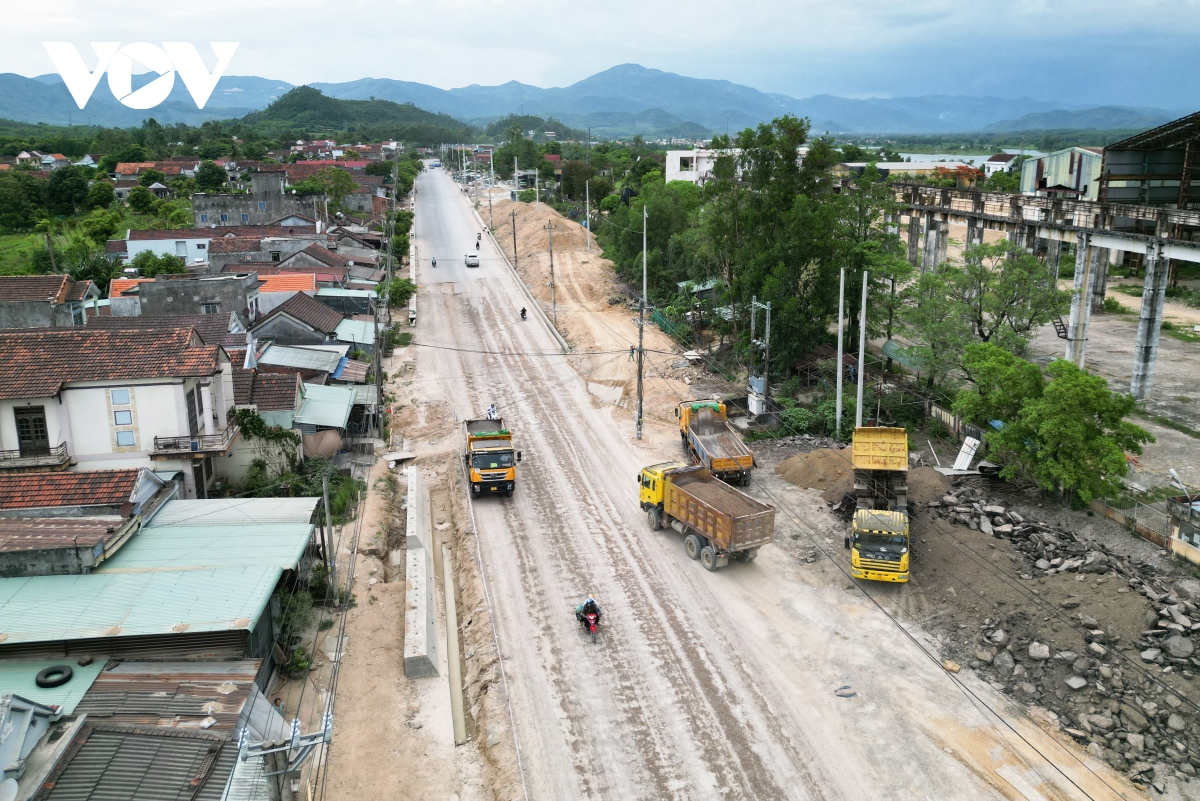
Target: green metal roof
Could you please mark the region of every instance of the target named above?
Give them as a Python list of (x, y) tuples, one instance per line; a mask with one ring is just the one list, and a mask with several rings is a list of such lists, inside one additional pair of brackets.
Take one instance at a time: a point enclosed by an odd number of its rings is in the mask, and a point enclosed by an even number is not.
[(343, 319), (337, 326), (335, 330), (336, 338), (341, 342), (351, 342), (362, 345), (373, 346), (375, 341), (374, 336), (374, 325), (367, 321), (348, 319)]
[(294, 498), (265, 498), (186, 500), (172, 500), (165, 504), (154, 516), (148, 527), (188, 525), (197, 526), (222, 525), (246, 525), (298, 523), (308, 523), (320, 499), (315, 497)]
[[(60, 707), (63, 714), (71, 715), (107, 662), (103, 657), (86, 666), (78, 665), (75, 657), (66, 658), (44, 661), (0, 661), (0, 696), (13, 694), (42, 705)], [(35, 679), (39, 671), (56, 665), (69, 665), (73, 672), (72, 678), (60, 687), (42, 688), (37, 685)]]
[(356, 393), (353, 388), (308, 384), (303, 384), (304, 399), (294, 418), (295, 424), (304, 424), (334, 428), (345, 428), (355, 401)]
[(908, 347), (895, 340), (886, 340), (882, 347), (882, 352), (885, 357), (890, 358), (913, 371), (917, 372), (921, 370), (921, 363), (918, 357), (912, 354)]
[(259, 565), (234, 568), (127, 573), (93, 573), (84, 575), (46, 576), (0, 579), (0, 640), (4, 645), (110, 637), (241, 630), (250, 630), (266, 606), (283, 570), (276, 566)]
[(114, 555), (104, 562), (96, 572), (113, 573), (203, 569), (249, 566), (274, 566), (283, 569), (293, 569), (299, 562), (311, 538), (313, 527), (310, 523), (207, 526), (156, 526), (143, 529)]

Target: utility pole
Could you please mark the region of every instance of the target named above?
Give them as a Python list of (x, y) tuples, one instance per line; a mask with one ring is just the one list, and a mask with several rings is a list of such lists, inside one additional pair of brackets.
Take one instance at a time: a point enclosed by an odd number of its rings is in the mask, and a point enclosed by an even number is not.
[(554, 276), (553, 247), (553, 231), (557, 227), (549, 220), (545, 228), (548, 232), (549, 236), (550, 277), (550, 284), (552, 299), (552, 320), (555, 327), (557, 327), (556, 312), (556, 290)]
[(518, 160), (516, 156), (514, 156), (514, 200), (519, 198), (520, 187), (519, 186), (519, 181)]
[(336, 547), (334, 543), (333, 526), (330, 512), (328, 472), (322, 478), (322, 492), (326, 527), (328, 532), (326, 547), (326, 560), (328, 571), (328, 575), (335, 597), (335, 603), (340, 602), (340, 594), (338, 590), (336, 556)]
[(382, 400), (383, 396), (382, 375), (382, 350), (379, 337), (379, 325), (378, 310), (376, 309), (372, 315), (374, 332), (374, 349), (375, 383), (377, 387), (376, 414), (376, 430), (382, 440), (383, 426), (383, 409)]
[(514, 252), (513, 259), (513, 265), (514, 271), (517, 267), (517, 241), (515, 217), (515, 206), (512, 211), (512, 228)]
[(840, 270), (839, 297), (839, 306), (837, 334), (838, 345), (837, 352), (836, 381), (836, 406), (835, 439), (840, 440), (840, 429), (842, 416), (843, 394), (843, 375), (844, 371), (843, 352), (844, 291), (845, 287), (845, 267)]
[(590, 216), (590, 181), (585, 181), (585, 214), (587, 245), (587, 252), (590, 253), (591, 249)]
[(868, 288), (868, 274), (865, 270), (863, 274), (862, 301), (860, 316), (860, 329), (857, 374), (856, 427), (861, 427), (863, 423), (863, 414), (862, 409), (863, 399), (865, 368), (866, 307)]
[(488, 192), (489, 226), (489, 229), (494, 230), (494, 222), (492, 214), (492, 191), (494, 187), (495, 180), (494, 167), (494, 158), (495, 152), (494, 148), (489, 153), (489, 168), (490, 174)]
[[(764, 351), (764, 363), (762, 391), (764, 402), (764, 412), (768, 403), (769, 363), (769, 355), (771, 303), (762, 304), (758, 302), (756, 296), (752, 296), (751, 311), (751, 336), (752, 354), (751, 369), (752, 373), (756, 360), (754, 353), (760, 346)], [(764, 337), (761, 341), (755, 338), (756, 326), (756, 312), (759, 308), (764, 309), (766, 314), (765, 321)]]
[(639, 308), (638, 339), (638, 367), (637, 390), (638, 399), (636, 421), (636, 438), (641, 441), (643, 433), (644, 410), (643, 406), (644, 396), (644, 363), (645, 359), (644, 340), (645, 315), (647, 303), (647, 236), (646, 232), (648, 215), (646, 207), (643, 205), (643, 290)]

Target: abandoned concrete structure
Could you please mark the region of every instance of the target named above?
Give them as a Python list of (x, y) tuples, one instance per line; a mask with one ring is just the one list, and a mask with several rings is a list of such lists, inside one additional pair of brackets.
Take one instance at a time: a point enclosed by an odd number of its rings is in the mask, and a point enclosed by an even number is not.
[(325, 197), (318, 195), (303, 195), (291, 194), (285, 189), (286, 173), (281, 171), (261, 171), (250, 174), (251, 193), (247, 194), (226, 193), (216, 194), (198, 193), (192, 196), (194, 224), (197, 228), (256, 225), (265, 225), (293, 215), (318, 218)]
[(160, 317), (204, 314), (211, 315), (235, 313), (242, 326), (248, 326), (258, 318), (258, 277), (254, 272), (196, 276), (160, 275), (153, 280), (140, 282), (137, 287), (142, 315)]
[(1088, 324), (1093, 308), (1103, 308), (1108, 266), (1113, 251), (1131, 254), (1144, 269), (1145, 280), (1130, 393), (1140, 400), (1148, 397), (1152, 389), (1165, 294), (1174, 261), (1200, 263), (1200, 182), (1193, 179), (1200, 166), (1200, 112), (1109, 146), (1100, 178), (1100, 201), (936, 188), (917, 184), (893, 184), (903, 210), (897, 223), (907, 224), (909, 261), (923, 270), (933, 269), (946, 259), (949, 223), (966, 225), (965, 246), (982, 243), (984, 229), (1003, 230), (1011, 243), (1039, 253), (1044, 245), (1047, 260), (1057, 272), (1063, 242), (1074, 244), (1076, 260), (1070, 319), (1058, 332), (1067, 341), (1065, 357), (1082, 367), (1085, 362)]

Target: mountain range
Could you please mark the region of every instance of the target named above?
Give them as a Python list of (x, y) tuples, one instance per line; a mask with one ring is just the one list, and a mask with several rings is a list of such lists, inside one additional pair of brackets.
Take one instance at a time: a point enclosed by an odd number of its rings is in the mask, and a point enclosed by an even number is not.
[[(1178, 110), (1110, 106), (1087, 108), (1031, 99), (943, 95), (858, 99), (821, 95), (799, 99), (720, 80), (693, 78), (625, 63), (564, 87), (543, 88), (513, 81), (495, 86), (474, 85), (447, 90), (420, 83), (368, 77), (350, 82), (310, 84), (332, 98), (359, 100), (390, 100), (478, 125), (512, 113), (552, 116), (575, 128), (590, 128), (597, 138), (626, 135), (701, 137), (713, 132), (731, 133), (787, 113), (811, 119), (813, 132), (841, 134), (926, 134), (1083, 128), (1104, 129), (1152, 127), (1186, 113)], [(112, 126), (134, 126), (150, 115), (162, 123), (183, 122), (194, 125), (206, 120), (239, 118), (262, 109), (294, 86), (286, 82), (250, 76), (222, 76), (205, 109), (197, 109), (179, 79), (165, 102), (150, 111), (131, 110), (118, 103), (102, 80), (84, 111), (78, 109), (56, 73), (32, 78), (0, 73), (0, 118), (26, 122), (102, 124)]]

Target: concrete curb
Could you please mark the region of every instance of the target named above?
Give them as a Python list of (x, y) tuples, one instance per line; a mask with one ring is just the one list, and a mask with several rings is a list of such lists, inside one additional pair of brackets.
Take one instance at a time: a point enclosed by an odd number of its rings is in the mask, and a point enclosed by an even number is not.
[(424, 678), (437, 676), (437, 656), (435, 610), (433, 592), (432, 535), (430, 497), (423, 480), (416, 466), (409, 466), (408, 471), (407, 514), (407, 540), (404, 657), (404, 671), (407, 678)]
[(552, 334), (564, 353), (570, 353), (570, 348), (567, 342), (556, 329), (542, 307), (540, 303), (525, 284), (521, 277), (507, 257), (505, 252), (496, 239), (491, 229), (482, 219), (481, 215), (471, 202), (471, 209), (480, 223), (481, 229), (488, 232), (489, 237), (526, 296), (534, 313), (538, 315), (548, 330)]

